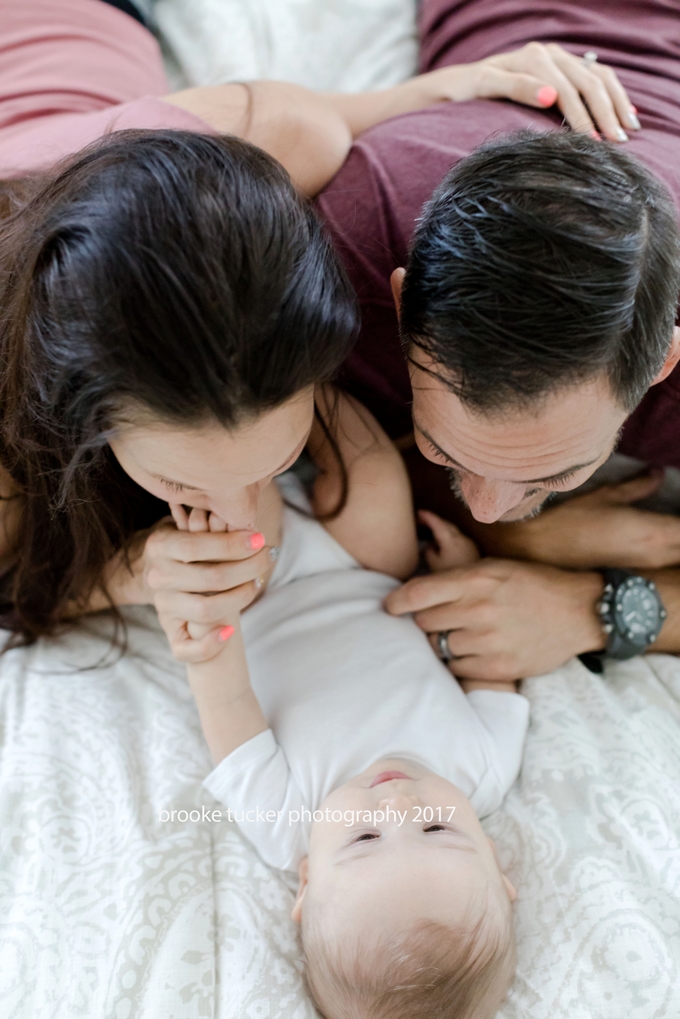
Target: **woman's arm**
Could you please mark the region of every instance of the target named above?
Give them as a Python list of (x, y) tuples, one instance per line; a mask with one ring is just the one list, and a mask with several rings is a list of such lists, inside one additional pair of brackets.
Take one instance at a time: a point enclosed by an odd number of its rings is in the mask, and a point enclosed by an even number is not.
[[(327, 385), (319, 390), (316, 408), (334, 437), (347, 474), (347, 501), (339, 515), (324, 522), (326, 528), (340, 544), (366, 568), (404, 579), (412, 574), (417, 562), (417, 542), (410, 484), (401, 456), (391, 441), (367, 409), (351, 397)], [(308, 451), (321, 473), (315, 482), (312, 501), (315, 513), (321, 517), (333, 511), (342, 494), (342, 474), (338, 460), (319, 422), (315, 421), (308, 445)]]
[(588, 66), (556, 44), (531, 43), (518, 50), (469, 64), (438, 69), (393, 87), (369, 93), (349, 94), (320, 94), (290, 83), (263, 81), (192, 88), (165, 97), (165, 101), (184, 108), (220, 132), (237, 134), (268, 152), (286, 168), (300, 189), (311, 196), (319, 192), (340, 169), (356, 136), (385, 119), (445, 101), (458, 102), (476, 98), (504, 98), (542, 109), (557, 105), (572, 129), (589, 132), (596, 127), (610, 140), (626, 141), (625, 130), (640, 127), (631, 104), (612, 70), (597, 63)]

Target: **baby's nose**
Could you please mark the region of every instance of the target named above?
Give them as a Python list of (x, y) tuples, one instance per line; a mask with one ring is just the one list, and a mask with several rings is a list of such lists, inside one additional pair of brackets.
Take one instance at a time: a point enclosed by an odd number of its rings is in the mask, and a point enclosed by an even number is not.
[(416, 795), (403, 793), (396, 790), (390, 794), (385, 796), (379, 803), (379, 809), (386, 810), (389, 808), (402, 811), (408, 810), (416, 804), (417, 800)]

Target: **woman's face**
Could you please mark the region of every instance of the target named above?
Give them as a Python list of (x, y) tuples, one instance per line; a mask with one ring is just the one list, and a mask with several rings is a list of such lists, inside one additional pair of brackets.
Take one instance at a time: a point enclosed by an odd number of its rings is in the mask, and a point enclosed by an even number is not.
[(173, 425), (141, 415), (137, 424), (132, 413), (129, 421), (123, 422), (110, 440), (110, 447), (122, 467), (131, 478), (150, 493), (171, 503), (204, 509), (215, 514), (227, 523), (229, 530), (255, 529), (260, 492), (270, 484), (273, 477), (289, 468), (303, 450), (311, 429), (314, 411), (314, 387), (309, 387), (278, 407), (232, 428), (227, 428), (214, 421), (198, 426)]

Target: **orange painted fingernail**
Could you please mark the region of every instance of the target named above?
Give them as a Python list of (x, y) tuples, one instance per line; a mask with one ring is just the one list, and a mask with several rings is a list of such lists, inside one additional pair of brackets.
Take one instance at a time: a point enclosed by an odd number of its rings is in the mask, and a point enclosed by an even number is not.
[(257, 533), (252, 534), (249, 540), (250, 547), (255, 550), (258, 550), (264, 547), (265, 543), (265, 536), (261, 533), (257, 532)]
[(234, 627), (230, 625), (225, 625), (219, 632), (219, 640), (222, 642), (226, 642), (233, 635), (235, 631)]
[(552, 106), (556, 101), (558, 94), (555, 88), (547, 85), (540, 88), (536, 94), (536, 98), (539, 103), (546, 108)]

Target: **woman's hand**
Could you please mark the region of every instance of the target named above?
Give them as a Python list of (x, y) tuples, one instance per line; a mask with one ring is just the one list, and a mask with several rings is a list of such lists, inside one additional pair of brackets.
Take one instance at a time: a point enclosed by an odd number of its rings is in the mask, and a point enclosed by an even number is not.
[[(261, 588), (274, 560), (272, 549), (266, 546), (264, 536), (260, 532), (214, 530), (198, 532), (178, 529), (175, 523), (165, 522), (147, 538), (143, 555), (143, 581), (160, 616), (177, 620), (188, 627), (193, 624), (208, 629), (224, 626), (252, 602)], [(193, 511), (192, 515), (203, 511)]]
[(517, 50), (487, 58), (471, 64), (441, 68), (404, 84), (433, 89), (432, 102), (439, 100), (462, 101), (477, 98), (504, 98), (539, 108), (548, 108), (556, 103), (568, 124), (576, 131), (590, 133), (597, 129), (608, 139), (621, 142), (627, 140), (626, 130), (638, 130), (640, 125), (634, 108), (613, 70), (597, 62), (587, 64), (557, 44), (532, 42)]
[(557, 104), (572, 129), (588, 133), (597, 128), (607, 139), (626, 141), (626, 130), (640, 128), (635, 110), (612, 69), (596, 62), (588, 65), (556, 44), (530, 43), (517, 50), (472, 63), (442, 68), (413, 78), (398, 85), (373, 92), (320, 94), (290, 83), (263, 81), (192, 88), (166, 96), (163, 100), (196, 114), (218, 131), (245, 138), (279, 160), (301, 191), (312, 197), (322, 190), (343, 165), (355, 137), (385, 119), (417, 110), (441, 101), (463, 101), (478, 98), (502, 98), (544, 109)]

